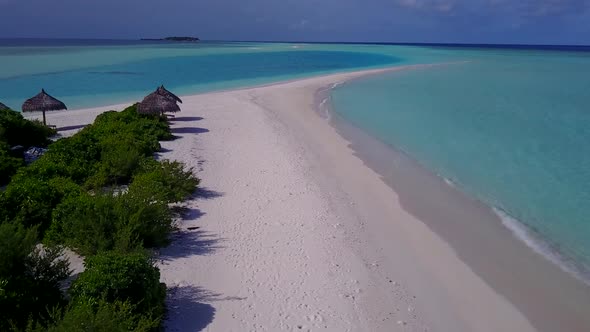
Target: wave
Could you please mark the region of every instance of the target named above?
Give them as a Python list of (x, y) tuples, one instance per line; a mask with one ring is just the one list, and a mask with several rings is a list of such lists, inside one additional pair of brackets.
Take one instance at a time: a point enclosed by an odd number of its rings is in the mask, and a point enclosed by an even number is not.
[[(557, 266), (565, 272), (573, 276), (586, 284), (590, 285), (590, 271), (574, 261), (573, 259), (569, 258), (562, 254), (553, 246), (547, 241), (541, 238), (536, 232), (520, 221), (510, 215), (505, 211), (500, 208), (489, 205), (496, 216), (501, 220), (503, 226), (507, 228), (518, 240), (522, 241), (525, 245)], [(438, 176), (449, 186), (460, 191), (460, 186), (452, 180), (441, 175), (442, 174), (434, 173)]]
[(511, 231), (514, 236), (523, 242), (536, 253), (541, 255), (560, 268), (564, 271), (572, 275), (586, 284), (590, 285), (590, 275), (585, 269), (574, 262), (573, 260), (566, 257), (552, 247), (550, 243), (542, 239), (524, 224), (501, 209), (496, 207), (492, 207), (493, 212), (499, 217), (503, 225)]
[(329, 121), (331, 121), (332, 117), (331, 118), (332, 115), (330, 107), (330, 96), (328, 95), (324, 97), (318, 105), (317, 110), (321, 117)]
[(451, 187), (456, 189), (457, 187), (455, 183), (451, 180), (445, 177), (439, 175), (443, 180), (445, 183)]
[(346, 83), (347, 82), (342, 81), (341, 82), (337, 82), (332, 84), (330, 88), (330, 89), (334, 89)]

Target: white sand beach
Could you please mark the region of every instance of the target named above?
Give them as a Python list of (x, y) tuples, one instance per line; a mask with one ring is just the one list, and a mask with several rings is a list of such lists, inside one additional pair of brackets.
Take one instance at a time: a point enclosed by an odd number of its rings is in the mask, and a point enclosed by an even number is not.
[[(422, 222), (404, 210), (395, 191), (355, 155), (347, 142), (315, 109), (315, 92), (330, 85), (383, 70), (373, 70), (311, 78), (261, 87), (183, 97), (182, 111), (172, 122), (172, 131), (179, 139), (163, 143), (162, 158), (180, 160), (193, 167), (202, 181), (199, 195), (191, 204), (191, 215), (182, 222), (171, 246), (162, 250), (158, 259), (163, 281), (170, 287), (169, 315), (166, 325), (168, 331), (492, 331), (535, 331), (533, 327), (514, 305), (500, 295), (459, 259), (454, 250)], [(108, 109), (122, 109), (125, 105), (47, 114), (48, 121), (70, 133), (91, 122), (97, 114)]]

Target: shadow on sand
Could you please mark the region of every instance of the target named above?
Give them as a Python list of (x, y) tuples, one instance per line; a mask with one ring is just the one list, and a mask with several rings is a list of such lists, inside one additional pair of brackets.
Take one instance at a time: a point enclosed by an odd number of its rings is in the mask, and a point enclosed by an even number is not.
[(213, 253), (217, 250), (223, 248), (220, 244), (223, 240), (214, 234), (200, 230), (183, 230), (173, 234), (171, 237), (171, 245), (165, 248), (161, 249), (159, 258), (164, 264), (168, 261), (171, 261), (178, 258), (183, 258), (200, 255), (208, 255)]
[[(212, 303), (220, 301), (241, 301), (246, 299), (245, 297), (225, 296), (191, 285), (183, 285), (168, 288), (167, 295), (167, 305), (168, 313), (166, 318), (165, 327), (167, 331), (204, 331), (215, 319), (216, 310)], [(219, 245), (223, 240), (215, 234), (201, 230), (197, 220), (206, 214), (197, 208), (180, 206), (175, 212), (182, 219), (182, 229), (171, 236), (171, 246), (161, 249), (158, 258), (163, 266), (178, 258), (184, 258), (199, 255), (208, 255), (223, 247)], [(200, 188), (193, 194), (193, 199), (212, 199), (223, 196), (223, 193), (205, 188)]]
[(198, 287), (188, 286), (183, 287), (178, 287), (169, 289), (167, 302), (168, 314), (167, 320), (165, 325), (167, 330), (172, 331), (202, 331), (214, 320), (216, 309), (211, 305), (200, 301), (210, 301), (212, 294)]
[(170, 236), (171, 244), (167, 247), (160, 250), (158, 258), (162, 264), (177, 258), (184, 258), (199, 255), (206, 255), (211, 254), (222, 247), (220, 246), (221, 238), (214, 234), (200, 230), (200, 227), (188, 222), (195, 221), (206, 214), (197, 208), (187, 208), (179, 207), (174, 211), (177, 215), (182, 217), (179, 230)]
[(82, 125), (78, 125), (68, 126), (56, 128), (57, 131), (67, 131), (80, 129), (85, 127), (89, 125), (88, 124), (84, 124)]
[(179, 128), (172, 128), (171, 131), (172, 134), (200, 134), (209, 132), (209, 130), (204, 128), (194, 127), (181, 127)]
[(182, 216), (182, 221), (186, 222), (187, 221), (192, 221), (196, 220), (207, 214), (196, 208), (183, 208), (180, 215)]
[(203, 187), (199, 187), (195, 193), (193, 198), (200, 199), (204, 199), (208, 200), (213, 199), (220, 197), (222, 197), (224, 194), (220, 192), (216, 191)]
[(168, 289), (167, 306), (169, 310), (167, 320), (165, 326), (167, 331), (202, 331), (214, 320), (216, 309), (209, 303), (223, 301), (241, 301), (247, 299), (243, 297), (228, 296), (224, 297), (220, 294), (214, 293), (195, 286), (181, 286)]
[(204, 119), (201, 117), (176, 117), (171, 119), (170, 120), (174, 122), (189, 121), (199, 121)]

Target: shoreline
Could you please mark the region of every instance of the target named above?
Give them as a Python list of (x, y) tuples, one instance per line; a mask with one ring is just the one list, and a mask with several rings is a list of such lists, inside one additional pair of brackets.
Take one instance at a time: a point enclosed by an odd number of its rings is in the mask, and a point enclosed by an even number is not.
[[(191, 255), (184, 246), (194, 233), (183, 231), (169, 249), (162, 250), (166, 258), (176, 251), (185, 253), (179, 258), (169, 259), (161, 266), (163, 279), (184, 294), (183, 289), (207, 284), (207, 295), (199, 298), (200, 305), (214, 314), (203, 328), (214, 330), (231, 330), (246, 322), (232, 317), (258, 313), (254, 320), (260, 330), (286, 329), (281, 323), (294, 320), (278, 314), (274, 308), (283, 306), (277, 299), (287, 296), (316, 308), (335, 307), (332, 313), (313, 314), (301, 326), (307, 328), (327, 326), (332, 330), (419, 330), (425, 328), (460, 331), (534, 330), (525, 317), (540, 331), (552, 331), (556, 327), (570, 331), (583, 330), (589, 326), (582, 312), (571, 313), (544, 292), (563, 276), (553, 272), (533, 289), (525, 286), (531, 281), (521, 276), (523, 291), (494, 274), (497, 253), (490, 249), (491, 257), (482, 257), (481, 253), (465, 258), (480, 242), (457, 245), (457, 237), (467, 242), (473, 241), (461, 226), (454, 229), (464, 235), (448, 234), (448, 229), (433, 227), (432, 212), (424, 207), (423, 192), (425, 179), (448, 195), (450, 186), (433, 174), (413, 174), (407, 178), (407, 184), (389, 183), (383, 175), (391, 169), (380, 170), (359, 147), (358, 132), (352, 134), (331, 114), (326, 121), (317, 110), (317, 92), (354, 79), (395, 70), (406, 70), (416, 66), (400, 66), (390, 68), (320, 76), (248, 88), (187, 96), (177, 118), (193, 118), (186, 122), (172, 120), (173, 127), (182, 137), (176, 141), (163, 143), (163, 157), (182, 160), (196, 167), (206, 186), (211, 186), (214, 198), (197, 197), (194, 208), (205, 214), (183, 224), (201, 226), (200, 237), (213, 237), (212, 245), (221, 247), (204, 255)], [(297, 260), (279, 251), (266, 258), (262, 250), (252, 256), (240, 255), (232, 249), (249, 250), (241, 234), (249, 224), (216, 225), (215, 217), (230, 223), (249, 217), (242, 211), (254, 211), (266, 199), (270, 205), (284, 193), (272, 186), (283, 182), (292, 191), (304, 188), (306, 196), (288, 192), (284, 202), (294, 194), (301, 199), (290, 202), (298, 208), (289, 215), (282, 215), (283, 204), (278, 204), (269, 216), (252, 220), (258, 227), (253, 231), (270, 230), (270, 239), (250, 237), (249, 241), (262, 241), (263, 250), (273, 238), (290, 242), (300, 237), (315, 250), (308, 253), (322, 257)], [(73, 131), (106, 109), (119, 109), (128, 104), (82, 110), (50, 113), (49, 120)], [(272, 160), (278, 170), (289, 169), (280, 179), (271, 166), (248, 185), (255, 187), (263, 183), (254, 205), (247, 198), (253, 188), (244, 191), (235, 183), (228, 183), (225, 177), (246, 181), (249, 176), (266, 167), (265, 160)], [(254, 295), (283, 282), (283, 278), (268, 277), (282, 273), (271, 265), (260, 264), (265, 258), (279, 264), (279, 268), (297, 275), (284, 278), (291, 283), (283, 286), (292, 293), (275, 289), (279, 294)], [(239, 143), (247, 137), (245, 151), (229, 149), (245, 160), (244, 170), (225, 165), (230, 161), (244, 162), (222, 151), (228, 147), (216, 141)], [(500, 222), (489, 222), (485, 237), (492, 233), (495, 240), (518, 242)], [(284, 224), (272, 229), (273, 217), (296, 218), (307, 231), (324, 231), (314, 235), (302, 234), (300, 229), (290, 229)], [(182, 309), (172, 308), (171, 329), (189, 326), (179, 322), (191, 315)], [(554, 290), (561, 299), (572, 300), (568, 295), (579, 297), (580, 288), (568, 281), (569, 289), (578, 291), (561, 294), (564, 286)], [(265, 154), (269, 149), (282, 155), (295, 166), (290, 166), (270, 154), (264, 161), (248, 155)], [(534, 304), (526, 295), (542, 288), (548, 302)], [(307, 281), (297, 268), (319, 271), (318, 281)], [(521, 242), (527, 252), (526, 259), (543, 259)], [(344, 273), (329, 262), (346, 257), (337, 267), (348, 266)], [(521, 248), (512, 244), (507, 252), (521, 256)], [(209, 275), (200, 270), (203, 266), (226, 275)], [(284, 312), (305, 312), (305, 308), (287, 306)], [(250, 124), (261, 132), (254, 133), (239, 127)], [(469, 225), (481, 233), (483, 223), (476, 222)], [(245, 110), (248, 116), (232, 113), (232, 108)], [(399, 163), (399, 155), (391, 154), (389, 159)], [(235, 272), (237, 265), (251, 275)], [(503, 268), (500, 272), (514, 274), (515, 270)], [(443, 195), (427, 203), (436, 205)], [(332, 291), (320, 296), (322, 287)], [(409, 171), (420, 169), (410, 163)], [(305, 292), (317, 294), (311, 300)], [(283, 251), (295, 248), (284, 244)], [(223, 300), (218, 293), (233, 299)], [(398, 182), (406, 177), (393, 176)], [(294, 266), (284, 266), (283, 259)], [(373, 148), (376, 142), (365, 141)], [(477, 207), (475, 216), (483, 213)], [(233, 258), (235, 266), (228, 265)]]
[[(339, 132), (346, 139), (353, 142), (360, 137), (366, 143), (369, 139), (374, 148), (377, 141), (377, 148), (386, 150), (407, 160), (414, 165), (430, 175), (434, 175), (461, 194), (488, 208), (496, 217), (498, 222), (510, 231), (514, 237), (525, 244), (529, 249), (542, 256), (548, 261), (557, 266), (563, 271), (590, 287), (590, 271), (579, 266), (576, 262), (559, 252), (556, 246), (536, 232), (523, 222), (506, 212), (502, 207), (487, 203), (481, 198), (466, 192), (460, 185), (436, 172), (429, 167), (417, 161), (408, 153), (399, 149), (393, 145), (384, 142), (339, 115), (334, 109), (331, 103), (331, 91), (342, 85), (367, 78), (371, 75), (366, 75), (319, 89), (316, 93), (316, 103), (315, 107), (319, 115), (329, 121)], [(382, 164), (371, 164), (372, 157), (363, 156), (362, 151), (353, 150), (370, 167), (386, 178), (380, 169), (388, 168)], [(429, 67), (420, 65), (420, 69)], [(385, 178), (384, 181), (393, 186)]]
[[(551, 255), (533, 246), (543, 246), (543, 240), (534, 238), (529, 234), (518, 234), (514, 227), (519, 227), (524, 232), (530, 232), (520, 221), (514, 220), (515, 225), (506, 225), (506, 221), (500, 215), (503, 211), (467, 194), (456, 184), (429, 169), (415, 160), (405, 152), (380, 141), (334, 113), (329, 119), (339, 133), (350, 142), (354, 152), (366, 165), (380, 175), (382, 180), (398, 194), (403, 208), (424, 223), (454, 249), (459, 258), (496, 291), (516, 306), (539, 331), (554, 331), (558, 329), (570, 331), (583, 330), (590, 322), (579, 312), (566, 319), (556, 320), (557, 315), (556, 309), (567, 316), (590, 304), (590, 288), (584, 279)], [(495, 265), (490, 264), (486, 259), (496, 261)], [(572, 322), (583, 322), (583, 327)], [(552, 316), (546, 313), (552, 310)]]

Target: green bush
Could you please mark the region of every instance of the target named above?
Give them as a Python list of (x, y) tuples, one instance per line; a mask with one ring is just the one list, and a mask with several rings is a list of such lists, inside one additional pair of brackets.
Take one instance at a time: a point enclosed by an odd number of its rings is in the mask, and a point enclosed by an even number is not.
[(107, 186), (125, 184), (129, 183), (133, 174), (145, 158), (150, 158), (153, 153), (151, 147), (144, 145), (141, 141), (137, 141), (132, 135), (116, 135), (103, 139), (100, 144), (101, 154), (99, 163), (97, 165), (97, 171), (87, 180), (86, 184), (88, 188), (94, 188), (98, 189)]
[(70, 293), (74, 302), (88, 299), (97, 301), (104, 300), (110, 303), (114, 303), (118, 301), (127, 302), (134, 306), (133, 312), (153, 318), (160, 319), (165, 311), (165, 297), (166, 289), (165, 284), (160, 283), (160, 273), (147, 256), (141, 253), (122, 254), (113, 252), (99, 254), (95, 256), (86, 258), (85, 264), (86, 270), (75, 280), (70, 289)]
[(25, 147), (36, 146), (43, 147), (50, 143), (48, 137), (55, 135), (56, 131), (44, 125), (38, 121), (31, 121), (24, 119), (21, 113), (10, 110), (0, 110), (0, 141), (5, 141), (9, 146), (21, 145)]
[(106, 112), (98, 116), (93, 124), (86, 127), (78, 133), (68, 138), (61, 139), (50, 145), (46, 154), (30, 166), (21, 171), (25, 176), (47, 179), (58, 176), (71, 178), (75, 182), (79, 184), (86, 184), (88, 188), (95, 189), (105, 186), (125, 184), (130, 180), (134, 169), (138, 166), (142, 159), (151, 155), (160, 149), (159, 140), (172, 138), (168, 124), (159, 119), (147, 118), (137, 114), (135, 105), (122, 112)]
[(20, 223), (6, 223), (0, 224), (0, 281), (1, 286), (0, 297), (0, 331), (4, 331), (14, 328), (23, 328), (29, 320), (42, 324), (50, 318), (50, 311), (54, 308), (64, 304), (64, 300), (58, 284), (69, 276), (68, 263), (60, 258), (63, 252), (58, 248), (49, 247), (42, 250), (36, 245), (37, 237), (35, 229), (25, 229)]
[(53, 213), (53, 221), (49, 230), (46, 234), (45, 241), (52, 244), (63, 244), (83, 255), (93, 255), (100, 251), (111, 250), (115, 248), (116, 236), (117, 230), (121, 222), (120, 217), (127, 212), (121, 211), (121, 207), (114, 195), (109, 193), (105, 194), (98, 194), (94, 196), (85, 193), (80, 195), (70, 197), (57, 206)]
[(109, 126), (116, 124), (123, 124), (127, 125), (135, 132), (147, 136), (151, 136), (155, 137), (159, 140), (170, 140), (175, 138), (170, 131), (168, 122), (162, 118), (143, 115), (137, 113), (137, 103), (120, 112), (104, 112), (95, 119), (94, 125), (100, 128), (100, 131), (109, 133), (113, 133), (113, 128)]
[(135, 191), (116, 195), (112, 193), (98, 193), (94, 195), (84, 194), (70, 197), (57, 207), (53, 214), (53, 222), (50, 229), (46, 235), (46, 240), (50, 243), (63, 244), (84, 255), (93, 255), (101, 251), (114, 250), (121, 252), (131, 252), (140, 247), (160, 247), (168, 244), (168, 237), (173, 228), (173, 221), (170, 209), (164, 202), (153, 201), (149, 198), (154, 195), (152, 191), (133, 190)]
[(84, 183), (89, 176), (95, 172), (96, 166), (100, 159), (100, 151), (97, 140), (92, 134), (83, 130), (79, 133), (71, 137), (61, 139), (50, 145), (47, 152), (39, 159), (27, 167), (21, 169), (18, 174), (24, 177), (33, 177), (46, 180), (56, 177), (66, 177), (79, 184)]
[(140, 191), (147, 192), (152, 192), (154, 195), (153, 200), (164, 201), (168, 203), (173, 203), (180, 202), (190, 197), (195, 192), (200, 180), (194, 176), (193, 168), (185, 169), (184, 165), (180, 162), (164, 160), (159, 162), (151, 159), (145, 161), (142, 165), (139, 173), (135, 175), (129, 189), (130, 192)]
[(34, 323), (29, 325), (28, 332), (69, 332), (73, 331), (86, 332), (125, 332), (132, 331), (139, 332), (158, 331), (159, 320), (134, 313), (134, 306), (126, 302), (118, 302), (110, 303), (103, 300), (97, 301), (93, 299), (81, 299), (71, 304), (62, 316), (55, 319), (56, 322), (46, 328), (42, 326), (33, 327)]
[(55, 173), (50, 173), (42, 172), (46, 169), (56, 170), (58, 176), (68, 177), (78, 184), (82, 184), (90, 175), (96, 171), (96, 164), (99, 162), (101, 153), (98, 140), (93, 134), (85, 129), (69, 138), (61, 139), (49, 146), (47, 153), (39, 160), (32, 164), (31, 170), (40, 172), (43, 176), (48, 177), (55, 176)]
[(173, 213), (166, 202), (153, 200), (154, 195), (154, 189), (149, 188), (145, 188), (141, 190), (129, 190), (126, 194), (122, 196), (123, 208), (128, 212), (128, 216), (124, 225), (120, 230), (118, 239), (121, 243), (128, 238), (125, 234), (133, 234), (132, 240), (136, 236), (146, 248), (162, 247), (169, 244), (169, 235), (174, 229)]
[[(128, 184), (142, 163), (160, 148), (158, 139), (170, 137), (168, 124), (159, 119), (147, 118), (136, 113), (135, 105), (122, 112), (107, 112), (98, 116), (94, 124), (90, 125), (71, 137), (62, 139), (50, 145), (46, 154), (29, 166), (21, 168), (0, 198), (0, 206), (6, 209), (5, 216), (0, 216), (0, 221), (16, 219), (27, 225), (41, 224), (39, 231), (43, 234), (50, 221), (51, 210), (66, 197), (63, 188), (54, 188), (54, 182), (64, 182), (55, 178), (67, 178), (71, 182), (99, 192), (107, 186), (116, 186)], [(0, 161), (7, 170), (6, 175), (12, 173), (17, 165), (13, 159), (3, 160), (0, 153)], [(147, 210), (155, 210), (161, 214), (161, 207), (150, 206)]]
[(98, 126), (93, 127), (95, 133), (99, 138), (100, 147), (102, 151), (108, 150), (114, 147), (126, 146), (133, 147), (141, 154), (146, 156), (151, 155), (160, 149), (160, 145), (157, 136), (141, 132), (134, 129), (133, 126), (118, 122), (115, 122), (108, 125), (108, 131), (104, 132), (105, 128)]
[(148, 141), (152, 138), (159, 140), (170, 140), (174, 138), (170, 131), (169, 125), (165, 119), (151, 117), (139, 114), (136, 110), (136, 105), (133, 105), (120, 112), (116, 112), (112, 111), (103, 113), (96, 118), (93, 124), (93, 130), (101, 135), (111, 135), (120, 132), (129, 132)]
[(33, 146), (43, 147), (48, 145), (50, 141), (48, 137), (56, 134), (56, 131), (47, 127), (36, 121), (31, 121), (24, 119), (20, 113), (10, 110), (0, 110), (0, 186), (6, 185), (10, 179), (24, 164), (23, 156), (11, 155), (9, 150), (13, 146), (21, 145), (25, 148)]
[(81, 188), (69, 179), (59, 177), (46, 180), (35, 177), (22, 176), (19, 172), (7, 187), (5, 191), (0, 194), (0, 208), (2, 212), (3, 221), (7, 221), (14, 220), (28, 227), (38, 225), (39, 231), (42, 235), (51, 223), (52, 210), (65, 198), (72, 196), (78, 196), (81, 192)]
[(10, 154), (8, 145), (4, 143), (0, 142), (0, 186), (6, 185), (10, 180), (13, 175), (16, 174), (17, 170), (23, 166), (24, 166), (24, 162), (22, 158), (16, 158)]

